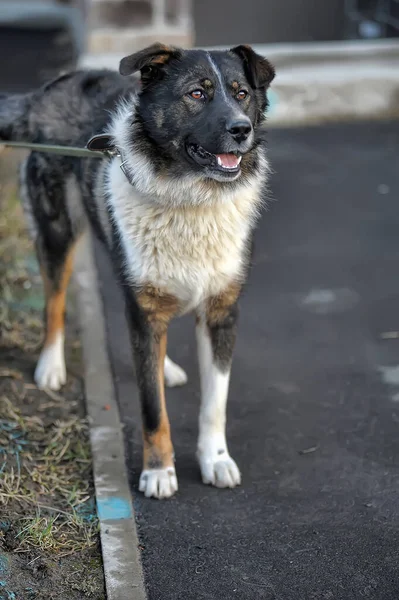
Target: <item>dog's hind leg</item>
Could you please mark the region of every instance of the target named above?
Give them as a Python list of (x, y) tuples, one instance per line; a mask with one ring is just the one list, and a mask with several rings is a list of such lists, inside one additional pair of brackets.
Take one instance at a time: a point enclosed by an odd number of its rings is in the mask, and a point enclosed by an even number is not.
[(188, 378), (186, 373), (180, 366), (175, 363), (166, 355), (164, 365), (164, 373), (165, 385), (168, 387), (176, 387), (181, 386), (187, 383)]
[(201, 386), (201, 404), (199, 420), (199, 434), (197, 452), (203, 482), (223, 488), (239, 485), (241, 481), (241, 474), (235, 462), (229, 455), (226, 438), (226, 409), (232, 357), (236, 334), (236, 330), (238, 286), (233, 286), (222, 295), (209, 301), (203, 311), (198, 314), (197, 329), (197, 339)]
[(44, 286), (46, 331), (44, 345), (35, 372), (34, 379), (39, 388), (48, 388), (57, 391), (66, 381), (66, 372), (64, 354), (64, 319), (67, 288), (73, 266), (73, 254), (76, 242), (84, 228), (83, 208), (78, 208), (79, 190), (72, 175), (66, 175), (67, 168), (65, 164), (45, 155), (32, 153), (22, 166), (20, 172), (20, 192), (29, 227), (34, 238)]
[(38, 254), (44, 287), (45, 297), (45, 310), (46, 328), (45, 341), (37, 365), (34, 376), (37, 386), (42, 389), (47, 388), (53, 390), (57, 390), (66, 383), (66, 370), (64, 354), (64, 341), (66, 293), (68, 284), (73, 268), (73, 257), (75, 244), (71, 244), (56, 261), (45, 255), (42, 249), (38, 248)]

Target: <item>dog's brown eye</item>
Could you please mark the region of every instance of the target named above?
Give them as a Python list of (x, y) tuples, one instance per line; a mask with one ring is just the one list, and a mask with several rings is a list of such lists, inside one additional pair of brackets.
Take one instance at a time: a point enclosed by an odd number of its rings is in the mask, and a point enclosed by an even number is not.
[(193, 90), (189, 95), (194, 99), (199, 100), (204, 98), (204, 95), (202, 91), (200, 90)]
[(236, 96), (238, 100), (243, 100), (247, 97), (248, 93), (246, 90), (240, 90), (237, 94)]

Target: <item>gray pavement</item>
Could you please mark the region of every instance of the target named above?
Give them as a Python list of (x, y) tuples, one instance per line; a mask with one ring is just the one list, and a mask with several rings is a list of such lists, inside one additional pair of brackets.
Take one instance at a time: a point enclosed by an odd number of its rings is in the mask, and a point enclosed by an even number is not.
[(272, 182), (273, 200), (257, 231), (255, 265), (242, 304), (242, 316), (231, 386), (228, 427), (231, 452), (243, 471), (243, 484), (238, 490), (219, 490), (202, 486), (194, 456), (196, 440), (199, 392), (192, 318), (174, 322), (170, 337), (170, 356), (186, 368), (190, 378), (188, 386), (167, 392), (180, 484), (179, 494), (169, 501), (151, 501), (137, 493), (141, 456), (139, 413), (122, 302), (103, 251), (97, 247), (97, 259), (101, 278), (111, 364), (125, 432), (126, 452), (146, 585), (150, 600), (210, 599), (277, 600), (396, 600), (399, 596), (399, 507), (397, 499), (399, 480), (399, 338), (399, 292), (398, 123), (383, 122), (270, 131), (270, 154), (275, 172)]

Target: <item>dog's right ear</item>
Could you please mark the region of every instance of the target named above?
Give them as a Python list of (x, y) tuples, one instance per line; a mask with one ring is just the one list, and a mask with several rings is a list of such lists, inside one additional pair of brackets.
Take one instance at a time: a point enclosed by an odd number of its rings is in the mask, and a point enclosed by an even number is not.
[(147, 83), (152, 80), (159, 77), (164, 67), (170, 60), (180, 58), (182, 51), (177, 48), (159, 43), (154, 44), (140, 51), (126, 57), (121, 60), (119, 70), (120, 74), (125, 75), (130, 75), (140, 70), (142, 83)]

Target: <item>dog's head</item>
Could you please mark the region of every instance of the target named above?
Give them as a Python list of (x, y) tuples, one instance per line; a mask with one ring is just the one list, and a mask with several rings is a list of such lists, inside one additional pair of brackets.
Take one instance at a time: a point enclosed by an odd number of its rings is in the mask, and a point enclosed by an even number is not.
[(121, 60), (120, 73), (127, 76), (139, 71), (141, 75), (141, 84), (131, 136), (137, 138), (137, 127), (140, 127), (140, 143), (159, 170), (177, 177), (185, 176), (189, 173), (197, 177), (224, 182), (234, 181), (250, 173), (256, 164), (257, 133), (264, 116), (267, 105), (267, 89), (274, 76), (274, 69), (267, 60), (254, 52), (249, 46), (241, 45), (225, 51), (182, 50), (157, 43)]

